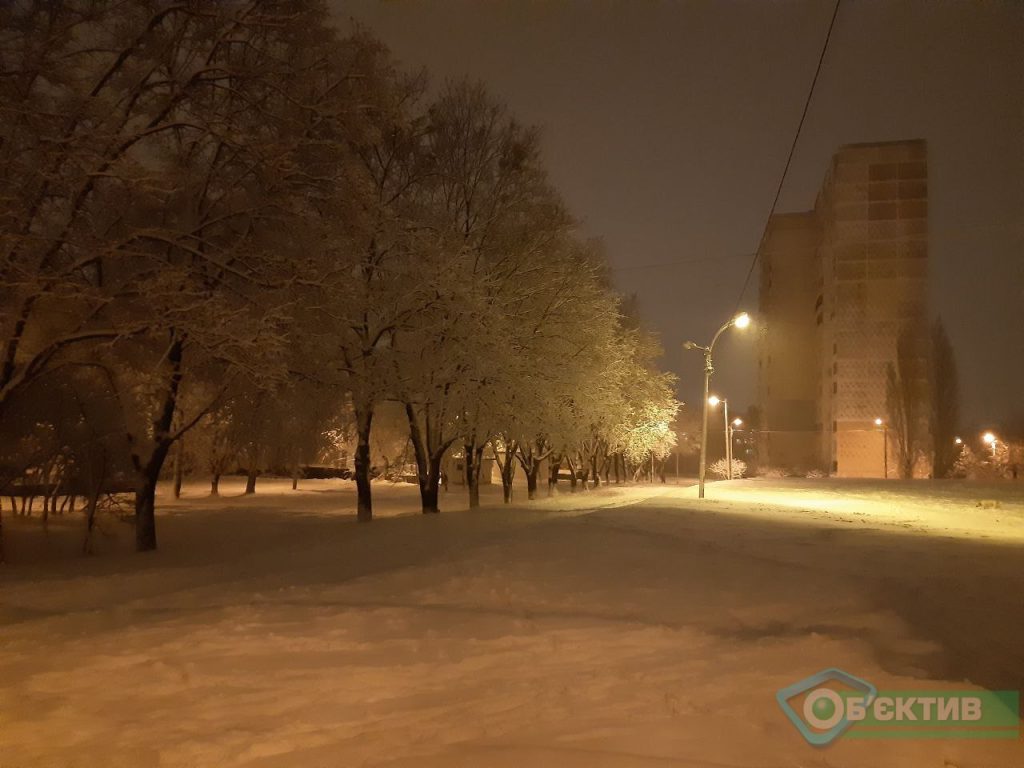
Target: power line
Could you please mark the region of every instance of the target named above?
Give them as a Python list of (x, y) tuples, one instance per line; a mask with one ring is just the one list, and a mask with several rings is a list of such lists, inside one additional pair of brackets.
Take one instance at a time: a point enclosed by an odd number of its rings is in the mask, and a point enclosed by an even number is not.
[(748, 258), (753, 254), (747, 253), (740, 253), (731, 255), (719, 256), (710, 256), (684, 260), (677, 260), (635, 265), (615, 266), (611, 267), (611, 271), (616, 272), (657, 268), (681, 266), (691, 264), (742, 258)]
[[(992, 222), (981, 224), (949, 227), (929, 230), (927, 238), (929, 245), (940, 242), (959, 242), (977, 232), (1001, 232), (1005, 230), (1019, 230), (1024, 237), (1024, 222)], [(723, 255), (708, 256), (682, 260), (674, 260), (630, 265), (609, 266), (611, 272), (624, 272), (640, 270), (679, 267), (698, 263), (721, 262), (744, 258), (753, 258), (757, 255), (756, 251)], [(978, 253), (975, 257), (984, 259), (985, 253)]]
[(768, 216), (765, 221), (758, 247), (754, 253), (737, 302), (736, 311), (738, 311), (755, 268), (766, 237), (770, 221), (775, 212), (798, 142), (804, 122), (809, 110), (815, 87), (819, 77), (842, 0), (836, 0), (833, 12), (819, 57), (815, 71), (786, 161)]

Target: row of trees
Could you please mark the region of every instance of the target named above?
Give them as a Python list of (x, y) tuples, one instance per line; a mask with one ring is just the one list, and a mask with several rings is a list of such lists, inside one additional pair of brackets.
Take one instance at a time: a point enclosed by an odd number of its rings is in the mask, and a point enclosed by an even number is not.
[(614, 454), (635, 462), (672, 449), (673, 380), (655, 369), (656, 344), (622, 311), (597, 244), (583, 240), (544, 171), (536, 131), (522, 125), (478, 84), (451, 82), (429, 97), (424, 76), (403, 73), (380, 43), (361, 30), (342, 38), (319, 0), (237, 0), (222, 3), (158, 1), (22, 0), (0, 6), (0, 418), (3, 485), (62, 476), (68, 488), (87, 497), (122, 482), (134, 492), (137, 549), (156, 548), (155, 489), (175, 445), (187, 438), (214, 478), (242, 455), (241, 464), (314, 462), (351, 439), (361, 521), (372, 519), (370, 439), (376, 416), (385, 402), (404, 412), (425, 512), (436, 512), (442, 458), (454, 445), (463, 447), (472, 501), (485, 445), (495, 447), (507, 485), (518, 463), (533, 489), (545, 457), (588, 463), (597, 475)]

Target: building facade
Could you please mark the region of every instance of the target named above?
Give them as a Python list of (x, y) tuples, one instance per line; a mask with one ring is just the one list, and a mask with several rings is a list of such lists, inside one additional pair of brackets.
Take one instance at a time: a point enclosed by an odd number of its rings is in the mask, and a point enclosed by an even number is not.
[[(897, 477), (895, 435), (888, 429), (887, 367), (896, 362), (897, 339), (927, 326), (927, 146), (922, 140), (844, 146), (835, 153), (812, 212), (773, 215), (761, 250), (760, 315), (763, 328), (759, 349), (760, 463), (764, 466), (803, 471), (817, 469), (839, 477)], [(929, 469), (922, 464), (914, 473), (927, 474)]]

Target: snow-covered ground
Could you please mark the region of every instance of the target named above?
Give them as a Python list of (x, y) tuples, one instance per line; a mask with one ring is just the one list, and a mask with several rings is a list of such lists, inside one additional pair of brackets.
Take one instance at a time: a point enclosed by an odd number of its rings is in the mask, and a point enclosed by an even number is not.
[(140, 556), (127, 552), (130, 526), (107, 520), (96, 558), (72, 558), (81, 523), (56, 520), (46, 540), (32, 521), (6, 519), (12, 563), (0, 569), (0, 767), (118, 767), (519, 766), (758, 766), (935, 766), (1024, 766), (1024, 741), (839, 741), (822, 750), (806, 745), (775, 704), (775, 691), (825, 667), (839, 667), (887, 689), (1024, 686), (1024, 495), (1014, 486), (944, 486), (793, 481), (742, 481), (710, 485), (703, 504), (690, 488), (671, 486), (614, 488), (501, 507), (497, 488), (484, 489), (486, 509), (468, 513), (457, 489), (442, 497), (442, 516), (399, 515), (415, 509), (415, 487), (376, 484), (377, 522), (355, 524), (350, 482), (307, 482), (294, 494), (283, 481), (268, 481), (255, 497), (206, 498), (200, 486), (188, 487), (182, 501), (160, 498), (160, 552)]

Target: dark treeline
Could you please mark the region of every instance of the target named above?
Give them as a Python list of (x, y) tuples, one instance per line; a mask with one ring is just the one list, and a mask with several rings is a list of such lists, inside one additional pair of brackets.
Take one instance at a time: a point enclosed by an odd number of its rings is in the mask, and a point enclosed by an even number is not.
[(541, 163), (538, 138), (479, 84), (448, 82), (428, 96), (425, 77), (402, 71), (384, 46), (363, 30), (343, 37), (317, 0), (209, 2), (21, 0), (0, 7), (0, 496), (11, 497), (38, 486), (48, 512), (81, 499), (90, 527), (100, 497), (114, 491), (133, 494), (137, 549), (155, 549), (154, 493), (160, 477), (206, 473), (216, 494), (219, 475), (239, 466), (255, 470), (330, 461), (343, 444), (352, 448), (360, 519), (371, 520), (371, 437), (381, 409), (404, 420), (425, 512), (436, 512), (443, 457), (454, 448), (464, 452), (471, 502), (475, 503), (485, 446), (498, 458), (508, 500), (517, 465), (534, 493), (543, 459), (600, 477), (623, 461), (635, 466), (670, 449), (676, 408), (671, 378), (653, 368), (658, 346), (621, 309), (598, 246), (582, 238)]

